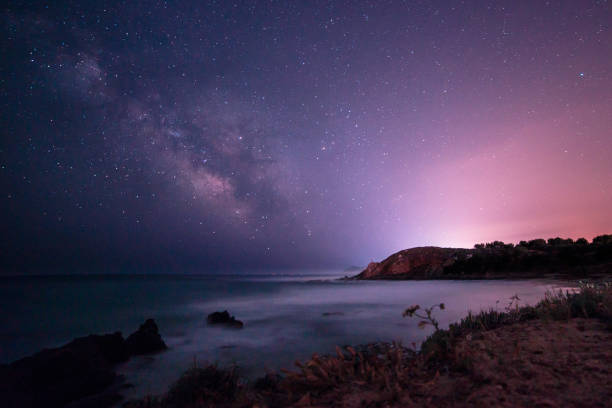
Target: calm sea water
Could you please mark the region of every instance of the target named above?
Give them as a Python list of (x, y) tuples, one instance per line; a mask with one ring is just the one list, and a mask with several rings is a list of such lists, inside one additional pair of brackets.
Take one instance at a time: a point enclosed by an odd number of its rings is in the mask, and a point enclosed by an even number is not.
[[(402, 318), (403, 309), (413, 304), (428, 305), (444, 302), (448, 308), (435, 313), (444, 327), (467, 313), (490, 307), (504, 308), (511, 296), (517, 294), (523, 304), (534, 304), (549, 289), (565, 285), (560, 282), (530, 280), (526, 281), (336, 281), (342, 272), (333, 271), (319, 275), (281, 276), (99, 276), (0, 278), (0, 362), (6, 363), (33, 353), (45, 347), (60, 346), (77, 336), (121, 330), (126, 336), (149, 316), (156, 320), (169, 351), (151, 356), (135, 357), (119, 369), (135, 387), (128, 391), (128, 397), (161, 393), (193, 363), (215, 362), (222, 366), (237, 364), (246, 377), (260, 376), (268, 369), (291, 368), (295, 360), (308, 358), (313, 352), (331, 353), (336, 345), (356, 344), (395, 340), (408, 344), (421, 341), (431, 330), (418, 330), (416, 320)], [(227, 310), (245, 323), (244, 329), (236, 330), (206, 327), (206, 315), (214, 311)]]

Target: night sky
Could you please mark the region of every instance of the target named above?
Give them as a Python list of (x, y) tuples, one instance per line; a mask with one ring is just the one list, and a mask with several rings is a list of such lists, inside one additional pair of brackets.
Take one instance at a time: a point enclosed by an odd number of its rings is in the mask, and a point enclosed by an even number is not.
[(505, 241), (556, 236), (579, 238), (612, 232), (612, 3), (601, 1), (527, 1), (487, 2), (374, 1), (370, 2), (91, 1), (10, 2), (2, 6), (0, 150), (1, 270), (7, 272), (151, 272), (268, 270), (286, 268), (362, 265), (404, 248), (424, 245), (467, 246), (496, 239)]

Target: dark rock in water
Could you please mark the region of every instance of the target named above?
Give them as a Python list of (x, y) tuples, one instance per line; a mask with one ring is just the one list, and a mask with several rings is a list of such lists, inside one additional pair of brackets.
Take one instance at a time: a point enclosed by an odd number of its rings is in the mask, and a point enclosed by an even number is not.
[(228, 311), (224, 311), (222, 312), (214, 312), (208, 315), (207, 318), (207, 323), (210, 324), (223, 324), (227, 323), (232, 320), (230, 319), (236, 319), (230, 315)]
[(71, 402), (102, 392), (119, 379), (113, 369), (114, 364), (127, 360), (129, 355), (122, 333), (102, 335), (92, 335), (76, 339), (64, 346), (53, 349), (46, 349), (33, 355), (0, 367), (0, 399), (3, 407), (18, 407), (22, 408), (35, 407), (62, 407)]
[(333, 316), (342, 316), (345, 314), (342, 312), (326, 312), (322, 313), (322, 316), (326, 317)]
[(167, 346), (162, 339), (158, 331), (158, 327), (153, 319), (147, 319), (144, 324), (141, 325), (138, 330), (130, 335), (126, 340), (126, 344), (130, 354), (135, 355), (153, 353), (167, 349)]
[(133, 334), (125, 340), (120, 332), (103, 335), (92, 335), (75, 339), (71, 342), (58, 348), (46, 349), (35, 354), (6, 365), (0, 365), (0, 406), (8, 408), (58, 408), (62, 407), (79, 408), (107, 408), (121, 400), (120, 390), (123, 384), (123, 378), (115, 373), (114, 366), (129, 359), (132, 354), (140, 354), (165, 349), (166, 346), (159, 335), (157, 326), (153, 320), (149, 319)]
[(208, 315), (207, 320), (208, 325), (221, 325), (233, 328), (243, 328), (244, 325), (243, 322), (236, 319), (227, 312), (229, 311), (225, 311), (221, 312), (215, 312)]

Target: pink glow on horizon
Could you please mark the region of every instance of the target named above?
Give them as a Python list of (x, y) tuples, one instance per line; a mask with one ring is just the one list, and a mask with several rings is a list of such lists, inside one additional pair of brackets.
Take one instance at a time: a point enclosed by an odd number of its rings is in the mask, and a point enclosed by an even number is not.
[(514, 124), (495, 125), (488, 128), (497, 134), (489, 140), (484, 133), (473, 135), (480, 143), (473, 147), (454, 154), (450, 157), (427, 164), (421, 172), (422, 183), (418, 187), (418, 203), (410, 210), (409, 227), (404, 226), (398, 231), (396, 249), (412, 246), (429, 245), (472, 247), (475, 243), (499, 240), (515, 243), (524, 239), (563, 237), (591, 239), (595, 236), (612, 232), (612, 192), (611, 137), (612, 120), (603, 113), (593, 110), (585, 115), (592, 121), (590, 127), (592, 133), (586, 135), (577, 130), (571, 117), (557, 117), (528, 123), (522, 127)]

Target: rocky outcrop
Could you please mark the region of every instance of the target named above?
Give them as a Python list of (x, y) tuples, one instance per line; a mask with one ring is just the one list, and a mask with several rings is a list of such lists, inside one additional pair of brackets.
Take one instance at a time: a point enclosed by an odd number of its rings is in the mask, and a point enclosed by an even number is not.
[(130, 335), (126, 340), (126, 345), (131, 355), (147, 354), (161, 351), (167, 349), (166, 345), (159, 334), (157, 325), (153, 319), (148, 319), (140, 326), (138, 330)]
[(148, 350), (158, 351), (161, 339), (154, 321), (149, 319), (126, 341), (120, 332), (102, 335), (92, 335), (76, 339), (61, 347), (43, 350), (33, 355), (16, 361), (7, 365), (0, 365), (0, 403), (2, 407), (13, 408), (45, 407), (51, 408), (67, 406), (97, 408), (108, 407), (122, 399), (117, 391), (122, 380), (115, 372), (114, 365), (128, 360), (131, 355), (144, 353)]
[(207, 323), (210, 325), (216, 325), (223, 326), (231, 328), (239, 328), (237, 329), (243, 328), (244, 325), (242, 321), (238, 320), (233, 316), (231, 316), (227, 310), (222, 312), (216, 312), (212, 313), (207, 316)]
[(60, 348), (47, 349), (3, 367), (0, 371), (0, 391), (3, 407), (62, 407), (72, 401), (101, 392), (113, 384), (117, 377), (113, 369), (114, 364), (127, 360), (129, 356), (125, 342), (120, 333), (99, 336), (93, 335), (76, 339)]
[(605, 235), (593, 239), (590, 244), (584, 239), (580, 239), (575, 242), (570, 239), (552, 238), (547, 240), (539, 239), (528, 241), (521, 241), (518, 245), (496, 241), (483, 244), (476, 244), (473, 249), (429, 247), (417, 247), (398, 252), (379, 262), (372, 262), (358, 275), (349, 279), (460, 279), (551, 278), (555, 277), (574, 278), (600, 278), (609, 276), (612, 271), (612, 240)]
[(401, 251), (392, 255), (380, 262), (372, 262), (354, 279), (429, 279), (439, 277), (443, 274), (444, 269), (452, 265), (458, 260), (464, 260), (470, 256), (471, 250), (458, 248), (422, 247), (418, 247)]

